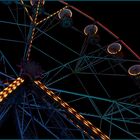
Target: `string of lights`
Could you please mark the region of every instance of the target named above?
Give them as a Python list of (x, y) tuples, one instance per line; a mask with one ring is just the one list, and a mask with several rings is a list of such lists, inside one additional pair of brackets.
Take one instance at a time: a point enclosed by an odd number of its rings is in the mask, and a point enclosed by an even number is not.
[(19, 86), (25, 81), (21, 78), (19, 77), (7, 87), (2, 91), (0, 93), (0, 102), (2, 102), (4, 98), (5, 98), (11, 93)]
[(23, 6), (25, 11), (29, 17), (29, 18), (33, 24), (33, 19), (29, 13), (28, 9), (26, 7), (24, 4), (23, 0), (20, 0), (20, 1)]
[(27, 61), (29, 61), (30, 55), (31, 50), (34, 37), (35, 33), (35, 28), (37, 20), (37, 19), (39, 12), (40, 4), (41, 4), (40, 0), (38, 0), (37, 9), (36, 10), (35, 17), (33, 21), (34, 26), (33, 24), (34, 27), (33, 27), (30, 41), (28, 50), (27, 55)]
[(94, 137), (89, 135), (87, 131), (82, 129), (82, 127), (75, 122), (75, 121), (70, 118), (65, 114), (65, 117), (73, 124), (79, 129), (86, 135), (92, 139), (95, 140)]
[[(21, 0), (20, 1), (23, 6), (25, 11), (29, 17), (31, 21), (33, 24), (32, 32), (31, 33), (31, 37), (29, 43), (29, 47), (27, 53), (27, 61), (29, 61), (31, 52), (32, 44), (34, 39), (35, 33), (35, 27), (43, 22), (56, 15), (60, 12), (68, 7), (69, 6), (66, 6), (50, 15), (43, 19), (38, 22), (37, 21), (38, 17), (37, 19), (39, 13), (41, 2), (41, 0), (38, 0), (37, 7), (35, 15), (35, 16), (34, 20), (31, 15), (30, 16), (28, 9), (24, 6), (24, 2), (25, 1)], [(42, 1), (42, 4), (44, 4), (44, 1)], [(30, 5), (34, 6), (33, 3)]]
[(38, 25), (52, 17), (56, 15), (60, 12), (68, 7), (69, 6), (66, 6), (61, 9), (57, 11), (52, 14), (51, 14), (38, 22), (37, 21), (37, 25)]
[(39, 81), (34, 81), (40, 88), (58, 103), (66, 110), (73, 115), (87, 127), (92, 131), (94, 135), (98, 136), (103, 140), (110, 140), (110, 138), (106, 135), (99, 129), (94, 126), (91, 122), (87, 120), (73, 108), (68, 105), (68, 103), (64, 102), (59, 96), (55, 95), (55, 93), (47, 88), (44, 84)]

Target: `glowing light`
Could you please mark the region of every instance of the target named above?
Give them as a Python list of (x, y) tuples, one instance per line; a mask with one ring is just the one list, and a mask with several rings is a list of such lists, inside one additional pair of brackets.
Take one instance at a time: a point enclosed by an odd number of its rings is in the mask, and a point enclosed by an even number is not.
[(22, 85), (20, 84), (24, 82), (24, 80), (20, 78), (18, 78), (14, 81), (12, 82), (14, 83), (12, 83), (2, 91), (0, 93), (1, 97), (0, 95), (0, 102), (2, 102), (2, 100), (8, 96), (8, 94), (12, 93), (14, 89), (15, 90), (19, 85)]
[(71, 108), (68, 108), (68, 111), (73, 114), (73, 110), (72, 112)]
[(24, 5), (24, 4), (23, 0), (20, 0), (21, 4), (23, 5), (24, 9), (29, 17), (31, 21), (32, 23), (33, 21), (33, 20), (28, 11), (28, 10)]
[(59, 10), (48, 16), (36, 23), (36, 25), (37, 25), (45, 21), (59, 13), (61, 11), (67, 8), (67, 6), (65, 6), (65, 7)]
[[(75, 115), (75, 117), (90, 129), (91, 129), (93, 133), (99, 136), (104, 140), (109, 140), (109, 136), (108, 138), (105, 134), (102, 133), (100, 129), (96, 128), (93, 124), (92, 126), (92, 123), (87, 120), (74, 109), (71, 107), (58, 96), (57, 95), (56, 96), (54, 92), (50, 90), (44, 85), (40, 82), (39, 81), (35, 81), (36, 84), (42, 89), (51, 97), (56, 101), (69, 112), (73, 115)], [(77, 127), (79, 127), (78, 124)]]
[(3, 100), (3, 98), (0, 98), (0, 102), (4, 101)]
[[(32, 6), (34, 6), (39, 0), (30, 0), (31, 7)], [(43, 6), (45, 4), (45, 0), (40, 0), (40, 1)]]
[(122, 48), (121, 44), (117, 43), (114, 43), (110, 44), (107, 48), (107, 52), (110, 54), (116, 54), (120, 52)]
[[(48, 92), (48, 95), (51, 96), (51, 92)], [(44, 89), (44, 88), (43, 87), (43, 89)]]
[(98, 27), (96, 25), (92, 24), (88, 25), (84, 28), (84, 34), (87, 35), (93, 35), (97, 33), (98, 29)]
[(19, 76), (13, 83), (19, 80), (21, 80), (21, 78)]
[(62, 106), (66, 108), (66, 104), (65, 103), (61, 103)]
[(10, 87), (8, 90), (8, 93), (11, 93), (13, 90), (12, 91)]
[(53, 97), (54, 100), (58, 101), (58, 99), (56, 95), (55, 97)]
[(16, 85), (18, 86), (22, 83), (19, 82), (17, 82)]
[(57, 96), (58, 100), (61, 101), (61, 98)]
[(17, 79), (17, 80), (12, 83), (15, 84), (18, 82), (16, 81), (21, 79)]
[(63, 9), (59, 11), (58, 15), (59, 19), (61, 19), (65, 17), (72, 17), (72, 11), (69, 9)]
[(87, 121), (85, 120), (83, 120), (83, 123), (87, 126), (89, 127), (89, 125)]
[(8, 95), (9, 94), (4, 94), (3, 96), (5, 99)]
[(7, 87), (2, 91), (7, 91), (8, 87)]
[(15, 84), (14, 86), (13, 84), (12, 90), (15, 90), (16, 88)]
[(1, 91), (0, 95), (3, 95), (7, 93), (8, 91), (9, 90), (5, 91)]
[(131, 66), (128, 70), (129, 75), (134, 76), (139, 76), (140, 74), (140, 65), (135, 65)]

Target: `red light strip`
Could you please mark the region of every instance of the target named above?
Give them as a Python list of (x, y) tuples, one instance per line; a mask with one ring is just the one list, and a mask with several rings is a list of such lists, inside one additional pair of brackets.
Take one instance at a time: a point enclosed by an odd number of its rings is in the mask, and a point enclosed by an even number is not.
[(91, 122), (87, 120), (81, 115), (73, 108), (71, 107), (58, 96), (57, 95), (56, 96), (54, 92), (50, 90), (43, 84), (39, 81), (33, 81), (44, 91), (52, 98), (58, 103), (65, 109), (70, 113), (73, 115), (87, 127), (92, 131), (94, 135), (98, 136), (103, 140), (110, 140), (110, 138), (108, 136), (101, 132), (101, 130), (95, 127)]
[(0, 93), (0, 102), (2, 102), (4, 98), (5, 98), (11, 93), (19, 86), (25, 81), (21, 78), (19, 76), (16, 80), (7, 87), (2, 91)]
[(62, 1), (64, 0), (60, 0), (58, 1), (64, 4), (64, 5), (68, 5), (70, 7), (74, 10), (80, 13), (84, 16), (86, 17), (97, 24), (98, 25), (105, 30), (110, 34), (116, 39), (121, 42), (124, 46), (126, 48), (139, 60), (140, 60), (140, 56), (129, 47), (124, 41), (120, 40), (121, 39), (110, 30), (98, 21), (97, 21), (92, 17), (82, 11), (77, 8), (73, 6), (68, 4), (69, 3)]

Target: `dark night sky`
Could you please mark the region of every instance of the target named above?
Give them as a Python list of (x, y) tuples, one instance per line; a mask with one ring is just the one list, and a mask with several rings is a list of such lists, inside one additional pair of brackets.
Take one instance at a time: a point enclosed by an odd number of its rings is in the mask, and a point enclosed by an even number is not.
[(94, 1), (90, 2), (70, 2), (77, 7), (78, 7), (86, 13), (90, 15), (107, 27), (113, 32), (117, 35), (129, 45), (130, 45), (131, 48), (134, 48), (140, 55), (140, 50), (139, 48), (140, 44), (139, 40), (140, 24), (140, 3), (139, 1), (135, 2), (131, 1), (117, 1), (119, 2), (113, 1), (109, 1), (101, 2)]

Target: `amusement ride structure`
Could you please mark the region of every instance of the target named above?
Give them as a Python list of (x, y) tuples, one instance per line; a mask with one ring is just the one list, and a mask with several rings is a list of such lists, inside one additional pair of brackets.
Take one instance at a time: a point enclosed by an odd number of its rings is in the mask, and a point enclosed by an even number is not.
[[(56, 139), (98, 139), (107, 140), (115, 138), (125, 138), (140, 139), (140, 103), (140, 94), (139, 90), (140, 86), (140, 56), (135, 53), (126, 43), (98, 21), (93, 18), (72, 5), (61, 0), (56, 1), (55, 4), (44, 0), (32, 0), (28, 1), (20, 0), (15, 2), (13, 1), (6, 5), (3, 4), (3, 10), (7, 11), (4, 15), (0, 14), (0, 24), (3, 29), (0, 38), (0, 120), (1, 130), (6, 121), (6, 117), (11, 109), (17, 132), (15, 138), (28, 139), (30, 138), (35, 139), (39, 138)], [(13, 33), (8, 34), (9, 31)]]

